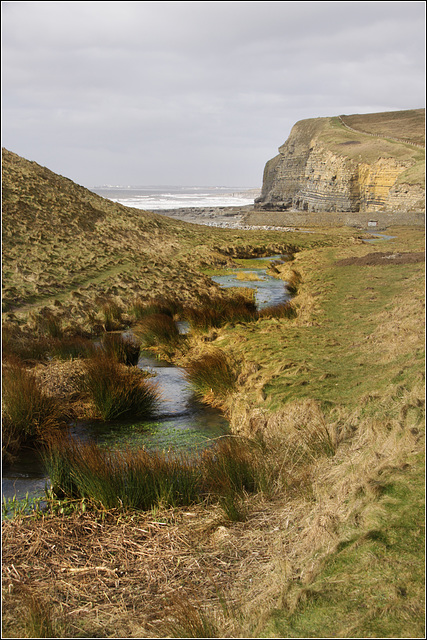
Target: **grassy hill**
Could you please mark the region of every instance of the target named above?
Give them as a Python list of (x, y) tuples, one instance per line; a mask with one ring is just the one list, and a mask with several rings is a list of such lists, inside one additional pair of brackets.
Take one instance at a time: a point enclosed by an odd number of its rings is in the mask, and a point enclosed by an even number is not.
[(215, 286), (202, 275), (198, 267), (229, 262), (233, 255), (243, 256), (253, 251), (284, 251), (287, 246), (304, 246), (331, 241), (323, 234), (309, 237), (305, 234), (245, 233), (191, 225), (157, 214), (125, 207), (107, 200), (35, 163), (3, 149), (2, 179), (3, 233), (2, 259), (3, 277), (3, 305), (4, 319), (22, 321), (46, 306), (64, 317), (84, 324), (88, 313), (96, 312), (103, 301), (114, 301), (125, 310), (134, 299), (145, 299), (158, 295), (173, 295), (182, 300), (194, 297), (196, 292), (209, 293)]

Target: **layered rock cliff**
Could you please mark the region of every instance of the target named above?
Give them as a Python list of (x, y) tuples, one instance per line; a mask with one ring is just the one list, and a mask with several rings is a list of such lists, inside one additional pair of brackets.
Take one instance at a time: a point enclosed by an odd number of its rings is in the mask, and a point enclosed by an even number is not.
[[(279, 149), (279, 154), (266, 164), (261, 195), (255, 202), (255, 209), (262, 210), (322, 212), (416, 211), (424, 211), (425, 205), (424, 168), (425, 164), (423, 144), (420, 140), (424, 132), (424, 109), (357, 116), (357, 126), (365, 125), (363, 130), (351, 128), (352, 116), (303, 120), (295, 124), (288, 139)], [(401, 133), (401, 139), (396, 138), (395, 131)]]

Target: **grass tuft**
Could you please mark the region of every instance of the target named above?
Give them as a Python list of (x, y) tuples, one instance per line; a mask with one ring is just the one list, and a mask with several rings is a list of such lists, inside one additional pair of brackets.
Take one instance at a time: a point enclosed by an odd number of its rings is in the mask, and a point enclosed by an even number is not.
[(187, 363), (185, 374), (186, 378), (199, 398), (211, 404), (215, 404), (217, 400), (222, 401), (235, 389), (237, 381), (237, 374), (228, 357), (221, 349), (205, 354), (198, 358), (192, 360)]
[(239, 294), (228, 297), (213, 296), (215, 297), (203, 296), (199, 297), (200, 302), (199, 306), (187, 306), (184, 310), (184, 316), (193, 330), (202, 331), (207, 331), (212, 328), (218, 328), (227, 324), (235, 324), (241, 322), (250, 322), (257, 318), (256, 306), (255, 301)]
[(126, 336), (126, 337), (119, 333), (104, 333), (101, 340), (102, 348), (106, 355), (114, 359), (118, 362), (129, 366), (138, 364), (140, 352), (140, 345), (134, 337)]
[(171, 316), (163, 313), (153, 313), (142, 318), (136, 329), (137, 334), (143, 345), (147, 348), (166, 346), (173, 347), (177, 345), (181, 338), (176, 322)]
[(14, 453), (25, 443), (44, 440), (52, 434), (65, 426), (65, 417), (63, 407), (56, 399), (45, 394), (42, 390), (34, 375), (18, 364), (13, 364), (5, 367), (3, 371), (3, 418), (2, 447), (3, 457)]
[(147, 380), (142, 371), (134, 369), (128, 369), (104, 353), (95, 355), (86, 361), (84, 383), (84, 387), (91, 397), (98, 415), (105, 421), (132, 417), (149, 418), (155, 413), (159, 399), (159, 395), (155, 384)]
[(243, 520), (243, 497), (245, 493), (252, 493), (262, 489), (264, 475), (262, 459), (253, 444), (241, 439), (221, 439), (215, 446), (199, 455), (128, 448), (122, 451), (102, 447), (94, 442), (79, 442), (68, 438), (50, 438), (43, 452), (43, 460), (52, 485), (52, 492), (58, 498), (87, 499), (104, 509), (118, 508), (147, 510), (156, 507), (175, 507), (189, 505), (209, 499), (219, 501), (225, 512), (231, 520)]

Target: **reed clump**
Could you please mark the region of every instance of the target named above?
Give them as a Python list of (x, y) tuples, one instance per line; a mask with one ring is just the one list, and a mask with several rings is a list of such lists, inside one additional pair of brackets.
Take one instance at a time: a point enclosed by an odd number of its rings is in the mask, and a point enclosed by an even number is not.
[(146, 317), (153, 314), (161, 314), (169, 316), (173, 318), (182, 311), (182, 304), (177, 300), (167, 297), (158, 297), (144, 301), (137, 299), (133, 302), (130, 308), (130, 313), (134, 316), (137, 321), (141, 320)]
[(74, 360), (80, 358), (85, 358), (89, 357), (94, 353), (95, 349), (93, 342), (87, 338), (80, 336), (66, 336), (50, 340), (48, 351), (50, 356), (59, 360)]
[(79, 442), (68, 438), (51, 438), (43, 453), (43, 460), (52, 485), (51, 493), (58, 498), (87, 499), (103, 509), (113, 508), (147, 510), (157, 506), (168, 507), (186, 506), (207, 500), (234, 503), (246, 492), (252, 493), (262, 489), (263, 468), (262, 460), (252, 443), (236, 438), (225, 438), (201, 454), (190, 454), (129, 448), (122, 450), (104, 448), (94, 442)]
[(130, 366), (136, 366), (138, 362), (140, 353), (140, 345), (134, 337), (130, 336), (125, 336), (120, 333), (104, 333), (101, 339), (101, 343), (102, 349), (106, 355), (114, 359), (118, 362)]
[(17, 326), (5, 324), (2, 328), (2, 358), (3, 362), (19, 362), (27, 364), (44, 361), (48, 358), (50, 342), (47, 337), (38, 335), (33, 331), (23, 330)]
[(166, 346), (171, 347), (177, 346), (182, 337), (175, 321), (172, 316), (164, 313), (155, 313), (145, 316), (140, 320), (136, 329), (137, 334), (145, 348), (162, 347)]
[(297, 317), (297, 312), (294, 306), (290, 301), (287, 301), (282, 303), (264, 308), (258, 311), (258, 318), (274, 318), (293, 319)]
[(215, 296), (211, 297), (207, 296), (199, 296), (199, 306), (187, 306), (184, 310), (183, 314), (193, 330), (203, 331), (207, 331), (212, 328), (218, 328), (228, 324), (235, 324), (241, 322), (250, 322), (256, 319), (257, 315), (256, 306), (254, 300), (240, 294), (236, 294), (228, 297)]
[(40, 311), (38, 314), (32, 313), (30, 315), (30, 319), (33, 325), (36, 333), (41, 336), (46, 336), (52, 338), (61, 338), (63, 335), (62, 319), (57, 315), (48, 309)]
[(93, 403), (97, 415), (104, 421), (131, 417), (148, 418), (154, 415), (159, 401), (159, 394), (155, 384), (147, 379), (145, 373), (135, 368), (130, 369), (104, 353), (100, 352), (87, 360), (85, 366), (85, 374), (83, 382), (84, 391), (88, 393)]
[(210, 404), (221, 403), (236, 387), (238, 375), (235, 368), (225, 353), (219, 349), (215, 351), (208, 352), (197, 358), (192, 359), (187, 363), (185, 371), (185, 376), (187, 380), (191, 385), (197, 397)]
[(302, 281), (302, 277), (300, 272), (292, 268), (289, 275), (286, 280), (286, 287), (288, 292), (293, 296), (297, 294), (299, 286)]
[(122, 328), (124, 323), (123, 318), (123, 309), (117, 302), (110, 300), (102, 303), (101, 308), (102, 313), (103, 317), (103, 325), (105, 331), (113, 331)]
[(2, 452), (5, 459), (14, 454), (22, 446), (27, 443), (42, 442), (53, 434), (65, 428), (67, 416), (61, 403), (55, 398), (45, 394), (35, 376), (21, 365), (16, 363), (7, 365), (3, 370), (2, 400), (3, 408), (2, 433)]

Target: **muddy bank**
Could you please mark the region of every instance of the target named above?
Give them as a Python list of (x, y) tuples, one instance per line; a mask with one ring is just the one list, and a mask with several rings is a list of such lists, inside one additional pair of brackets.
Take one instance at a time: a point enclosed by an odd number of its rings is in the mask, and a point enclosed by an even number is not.
[(425, 252), (410, 252), (406, 253), (390, 252), (378, 252), (374, 253), (371, 253), (361, 257), (353, 257), (344, 259), (337, 261), (336, 265), (343, 266), (355, 265), (364, 266), (370, 266), (392, 264), (413, 264), (425, 261)]

